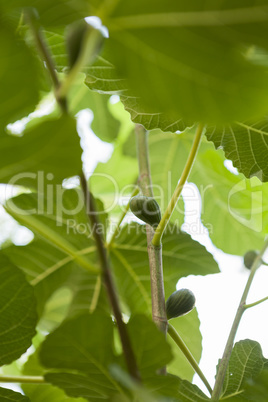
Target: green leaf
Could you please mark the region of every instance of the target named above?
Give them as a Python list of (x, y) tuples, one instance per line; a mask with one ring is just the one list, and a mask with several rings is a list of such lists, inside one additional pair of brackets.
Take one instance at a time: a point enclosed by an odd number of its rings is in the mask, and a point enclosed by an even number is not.
[(166, 341), (164, 335), (160, 332), (152, 321), (144, 315), (139, 314), (132, 317), (130, 319), (127, 326), (129, 332), (132, 345), (137, 362), (137, 365), (142, 375), (146, 376), (147, 375), (154, 372), (167, 364), (172, 358), (171, 348)]
[(120, 386), (116, 384), (115, 380), (111, 377), (109, 377), (109, 381), (104, 375), (97, 372), (92, 376), (86, 376), (82, 374), (66, 373), (60, 373), (48, 373), (45, 375), (45, 379), (52, 384), (59, 387), (64, 390), (67, 395), (74, 398), (77, 398), (81, 395), (85, 399), (91, 402), (97, 402), (101, 399), (112, 400), (117, 401), (122, 397), (124, 402), (125, 400), (126, 392), (123, 391)]
[(121, 100), (126, 110), (130, 113), (131, 119), (134, 123), (143, 125), (147, 130), (160, 129), (164, 132), (170, 132), (183, 131), (186, 127), (185, 123), (180, 118), (176, 121), (170, 121), (166, 116), (161, 113), (154, 113), (152, 109), (149, 113), (149, 109), (145, 111), (143, 107), (139, 103), (139, 99), (135, 97), (121, 96)]
[(125, 372), (117, 366), (113, 366), (111, 369), (114, 376), (124, 386), (131, 391), (133, 397), (122, 401), (131, 402), (129, 401), (136, 400), (140, 402), (173, 401), (177, 401), (177, 392), (179, 381), (180, 380), (176, 377), (168, 374), (164, 376), (162, 375), (154, 375), (149, 377), (143, 378), (142, 386), (136, 382)]
[(30, 402), (30, 400), (28, 397), (21, 394), (13, 391), (9, 389), (1, 388), (0, 389), (0, 394), (1, 402), (23, 402)]
[(72, 87), (68, 95), (69, 102), (68, 103), (70, 111), (74, 115), (81, 110), (86, 109), (90, 109), (94, 115), (91, 127), (93, 131), (102, 141), (111, 142), (115, 140), (119, 132), (120, 124), (118, 120), (114, 118), (109, 109), (108, 105), (110, 97), (109, 95), (100, 94), (96, 92), (91, 90), (84, 84), (85, 76), (83, 73), (78, 78), (76, 82)]
[[(200, 330), (200, 323), (196, 309), (186, 315), (173, 320), (172, 321), (172, 325), (180, 335), (191, 352), (197, 362), (200, 360), (202, 351), (202, 336)], [(195, 373), (195, 372), (178, 347), (168, 334), (167, 339), (172, 348), (173, 360), (167, 365), (167, 369), (170, 374), (176, 375), (183, 379), (189, 380), (190, 381)]]
[(222, 129), (218, 128), (210, 128), (207, 132), (207, 138), (211, 141), (213, 141), (216, 148), (221, 147), (224, 151), (227, 158), (232, 160), (234, 166), (248, 178), (256, 175), (260, 180), (264, 182), (268, 181), (267, 151), (268, 147), (268, 118), (265, 117), (264, 119), (253, 122), (236, 122), (231, 126), (227, 126)]
[(121, 197), (129, 197), (131, 193), (132, 193), (138, 177), (138, 168), (137, 161), (130, 157), (122, 155), (120, 147), (114, 149), (114, 151), (112, 156), (108, 162), (98, 164), (90, 179), (90, 183), (92, 190), (103, 202), (106, 211), (110, 214), (121, 216), (124, 206), (118, 202)]
[(237, 402), (241, 401), (251, 401), (266, 402), (267, 398), (268, 388), (267, 383), (268, 385), (268, 370), (266, 369), (261, 371), (259, 375), (253, 379), (249, 379), (244, 385), (244, 391), (236, 400)]
[(41, 192), (46, 192), (52, 182), (61, 183), (65, 178), (79, 174), (82, 168), (81, 157), (82, 151), (80, 147), (79, 137), (76, 131), (76, 121), (65, 114), (57, 120), (46, 121), (37, 126), (26, 129), (22, 137), (6, 134), (2, 137), (0, 149), (1, 150), (0, 177), (0, 182), (27, 186), (37, 188)]
[(88, 1), (84, 0), (60, 0), (55, 3), (51, 0), (11, 0), (10, 2), (6, 2), (3, 6), (4, 11), (8, 12), (13, 10), (17, 11), (22, 11), (23, 8), (28, 7), (32, 7), (36, 9), (39, 17), (41, 25), (50, 27), (59, 26), (64, 26), (67, 24), (69, 24), (77, 19), (84, 18), (90, 15), (91, 9)]
[[(68, 369), (67, 373), (46, 373), (46, 380), (64, 389), (69, 396), (82, 396), (88, 400), (94, 401), (101, 397), (106, 398), (119, 394), (126, 395), (124, 389), (126, 385), (123, 381), (123, 389), (114, 378), (114, 365), (118, 366), (119, 361), (113, 354), (113, 325), (109, 316), (97, 313), (92, 315), (84, 315), (64, 323), (60, 327), (47, 337), (41, 349), (40, 357), (42, 362), (45, 366), (60, 369)], [(170, 347), (166, 342), (164, 335), (160, 332), (152, 321), (143, 315), (138, 315), (131, 318), (127, 326), (139, 369), (142, 373), (145, 386), (152, 391), (161, 393), (171, 387), (170, 391), (175, 392), (176, 388), (172, 376), (162, 381), (160, 377), (156, 377), (155, 371), (167, 363), (172, 357)]]
[(13, 264), (3, 254), (0, 258), (0, 281), (1, 285), (0, 300), (0, 346), (1, 350), (0, 357), (0, 365), (8, 364), (17, 359), (30, 347), (32, 338), (35, 334), (35, 327), (37, 322), (36, 305), (33, 289), (26, 280), (24, 274)]
[[(102, 57), (98, 56), (92, 65), (88, 65), (83, 69), (86, 75), (85, 79), (85, 83), (88, 88), (92, 90), (94, 94), (100, 93), (103, 98), (103, 103), (108, 95), (124, 93), (127, 89), (127, 84), (125, 80), (117, 77), (115, 68), (110, 62)], [(148, 110), (144, 111), (137, 98), (122, 95), (121, 98), (125, 108), (130, 114), (132, 121), (143, 125), (146, 129), (150, 130), (158, 128), (164, 131), (170, 131), (174, 132), (178, 130), (183, 130), (185, 126), (184, 122), (180, 119), (170, 121), (166, 116), (161, 113), (157, 113), (153, 110)], [(45, 30), (46, 39), (53, 53), (55, 63), (58, 71), (62, 71), (68, 66), (68, 62), (64, 40), (64, 36), (62, 30), (53, 28), (53, 30)], [(95, 132), (96, 127), (92, 129)]]
[(236, 343), (233, 349), (227, 370), (223, 387), (223, 395), (226, 396), (237, 393), (239, 391), (243, 390), (244, 385), (246, 381), (253, 379), (259, 375), (264, 366), (266, 359), (263, 358), (261, 347), (258, 342), (247, 339)]
[(87, 66), (85, 70), (86, 74), (85, 84), (91, 89), (99, 91), (101, 93), (114, 94), (118, 94), (125, 91), (127, 89), (125, 80), (120, 77), (116, 76), (116, 71), (112, 63), (104, 58), (99, 56), (91, 66)]
[(50, 332), (58, 326), (59, 326), (62, 321), (69, 316), (68, 313), (69, 306), (72, 300), (72, 293), (70, 289), (66, 288), (62, 288), (60, 287), (50, 298), (46, 304), (44, 311), (42, 315), (41, 319), (38, 324), (38, 330), (46, 332)]
[[(99, 275), (96, 275), (96, 251), (95, 244), (91, 237), (91, 228), (84, 210), (84, 204), (78, 201), (82, 194), (79, 189), (65, 190), (61, 195), (58, 193), (53, 206), (52, 201), (48, 204), (46, 199), (40, 194), (24, 194), (11, 200), (7, 205), (8, 212), (19, 221), (34, 231), (36, 238), (29, 244), (25, 246), (10, 246), (1, 251), (10, 258), (14, 264), (24, 271), (30, 283), (34, 286), (38, 304), (38, 311), (41, 316), (47, 301), (56, 290), (62, 287), (68, 287), (72, 292), (73, 296), (69, 312), (72, 316), (84, 311), (93, 311), (97, 306), (103, 310), (107, 310), (107, 300)], [(36, 209), (36, 214), (26, 215), (26, 210)], [(87, 270), (94, 270), (93, 274)], [(98, 207), (99, 212), (104, 211)], [(98, 199), (96, 203), (100, 206)]]
[(82, 192), (78, 189), (69, 190), (58, 188), (57, 194), (53, 194), (55, 197), (48, 201), (42, 194), (23, 194), (7, 201), (5, 207), (7, 212), (20, 223), (24, 225), (34, 232), (39, 237), (60, 250), (71, 259), (63, 262), (66, 263), (73, 260), (91, 273), (98, 273), (99, 269), (90, 260), (86, 254), (95, 251), (94, 243), (90, 237), (90, 227), (85, 213), (84, 204), (84, 200)]
[(46, 375), (46, 379), (50, 382), (64, 389), (67, 394), (75, 397), (82, 396), (90, 401), (94, 401), (101, 397), (106, 398), (117, 393), (125, 393), (122, 388), (113, 378), (110, 373), (108, 368), (111, 363), (115, 363), (116, 359), (113, 353), (113, 324), (112, 319), (107, 314), (99, 313), (85, 314), (64, 323), (57, 329), (47, 337), (41, 348), (40, 357), (42, 364), (47, 367), (68, 370), (64, 373), (53, 373)]
[[(31, 401), (38, 402), (82, 402), (86, 400), (83, 398), (75, 399), (67, 397), (63, 390), (60, 389), (47, 383), (41, 385), (42, 388), (40, 393), (40, 384), (23, 384), (22, 387), (24, 393), (29, 397)], [(45, 370), (41, 365), (38, 358), (38, 348), (37, 351), (31, 355), (26, 362), (23, 367), (23, 374), (25, 375), (44, 376)]]
[(105, 289), (100, 276), (96, 276), (90, 275), (87, 272), (84, 271), (77, 273), (75, 271), (69, 280), (69, 285), (73, 290), (74, 295), (72, 300), (68, 314), (69, 318), (77, 315), (82, 313), (91, 313), (97, 309), (98, 311), (109, 312), (110, 310), (109, 304), (107, 298), (107, 293)]
[(59, 72), (61, 72), (68, 67), (68, 59), (65, 42), (64, 29), (62, 28), (58, 28), (54, 27), (49, 29), (44, 29), (43, 31), (47, 43), (53, 56), (53, 59), (56, 67)]
[(130, 96), (137, 96), (145, 114), (152, 109), (162, 114), (173, 123), (182, 117), (185, 121), (225, 122), (257, 116), (267, 111), (267, 97), (268, 81), (265, 67), (254, 64), (247, 56), (247, 49), (252, 45), (268, 48), (264, 39), (267, 34), (267, 3), (262, 0), (249, 4), (239, 0), (231, 3), (219, 1), (211, 3), (196, 1), (190, 3), (186, 1), (178, 2), (170, 1), (157, 4), (152, 0), (146, 2), (129, 0), (119, 3), (105, 23), (109, 30), (109, 38), (106, 42), (103, 55), (116, 67), (118, 77), (127, 79)]
[(72, 258), (68, 256), (56, 247), (41, 239), (36, 239), (26, 246), (15, 246), (13, 245), (2, 250), (2, 253), (8, 256), (12, 262), (20, 268), (26, 275), (28, 280), (35, 289), (36, 296), (39, 315), (41, 315), (45, 304), (54, 292), (61, 287), (66, 285), (70, 282), (73, 282), (75, 275), (77, 276), (81, 275), (81, 268), (76, 266)]
[(268, 220), (267, 209), (265, 203), (268, 196), (268, 186), (261, 183), (256, 177), (249, 180), (244, 178), (244, 176), (231, 173), (224, 165), (225, 159), (222, 151), (216, 153), (209, 144), (203, 143), (190, 175), (189, 181), (196, 184), (200, 192), (202, 203), (201, 219), (203, 223), (208, 229), (210, 237), (216, 247), (229, 254), (244, 255), (248, 248), (249, 243), (253, 249), (258, 249), (262, 246), (267, 228)]
[[(54, 368), (75, 370), (90, 374), (93, 369), (93, 371), (102, 372), (101, 367), (113, 361), (113, 323), (110, 317), (106, 314), (97, 312), (92, 314), (84, 314), (65, 322), (53, 332), (48, 335), (41, 347), (40, 354), (41, 361), (44, 366)], [(104, 374), (109, 382), (109, 377), (106, 368)], [(96, 338), (96, 332), (98, 335)]]
[[(122, 95), (120, 97), (125, 109), (130, 115), (133, 122), (138, 124), (142, 124), (147, 130), (160, 129), (163, 131), (169, 131), (173, 132), (185, 129), (185, 123), (180, 119), (170, 119), (165, 115), (151, 108), (144, 109), (140, 104), (138, 97)], [(98, 57), (92, 65), (85, 68), (86, 77), (85, 82), (88, 87), (93, 90), (101, 93), (114, 94), (123, 94), (127, 92), (127, 81), (117, 76), (115, 67), (109, 61), (102, 57)], [(57, 46), (60, 48), (61, 46), (58, 38)], [(58, 57), (60, 63), (60, 51)]]
[[(26, 115), (35, 109), (35, 107), (39, 100), (39, 80), (40, 72), (37, 61), (31, 51), (20, 37), (12, 32), (12, 29), (5, 23), (1, 20), (0, 33), (0, 45), (1, 49), (0, 62), (1, 67), (0, 72), (1, 87), (0, 104), (0, 128), (1, 144), (3, 141), (2, 137), (5, 135), (5, 126)], [(3, 159), (7, 151), (1, 152)], [(11, 151), (8, 158), (12, 157)]]
[(201, 402), (205, 401), (210, 400), (196, 385), (192, 384), (189, 382), (181, 379), (178, 387), (178, 391), (179, 401), (186, 402)]

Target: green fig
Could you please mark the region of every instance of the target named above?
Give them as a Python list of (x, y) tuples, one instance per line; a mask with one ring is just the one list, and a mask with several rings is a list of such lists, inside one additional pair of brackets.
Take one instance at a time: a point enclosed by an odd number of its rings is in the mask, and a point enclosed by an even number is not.
[[(69, 64), (71, 68), (73, 67), (80, 55), (82, 48), (84, 39), (87, 34), (92, 34), (90, 33), (97, 30), (90, 25), (83, 19), (75, 22), (67, 27), (65, 37), (66, 35), (66, 45), (69, 58)], [(92, 63), (99, 52), (103, 43), (104, 38), (100, 32), (99, 35), (99, 39), (96, 45), (95, 52), (91, 59), (87, 61), (90, 63)]]
[(194, 308), (196, 299), (192, 291), (188, 289), (180, 289), (171, 294), (167, 300), (166, 303), (166, 310), (167, 318), (168, 320), (177, 317), (184, 315), (191, 311)]
[[(258, 252), (254, 250), (251, 250), (247, 252), (246, 253), (244, 256), (244, 264), (246, 268), (251, 269), (252, 265), (253, 265), (254, 261), (258, 255), (259, 254)], [(262, 262), (261, 259), (258, 263), (258, 266), (260, 266)]]
[(140, 196), (136, 196), (130, 199), (130, 208), (134, 215), (146, 223), (154, 227), (158, 225), (161, 219), (161, 213), (160, 208), (157, 202), (153, 197)]

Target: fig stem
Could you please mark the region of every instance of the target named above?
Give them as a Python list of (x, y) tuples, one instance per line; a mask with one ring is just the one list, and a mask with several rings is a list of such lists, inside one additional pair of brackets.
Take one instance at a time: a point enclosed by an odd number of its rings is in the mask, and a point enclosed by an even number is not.
[(246, 302), (247, 297), (255, 274), (259, 267), (259, 261), (261, 261), (264, 254), (268, 246), (268, 237), (267, 237), (262, 248), (260, 252), (256, 257), (251, 268), (247, 282), (238, 307), (228, 339), (225, 347), (223, 355), (219, 363), (214, 387), (211, 400), (214, 401), (218, 401), (220, 397), (223, 385), (224, 380), (231, 355), (236, 334), (239, 325), (243, 314), (245, 310)]
[(189, 155), (178, 184), (174, 192), (167, 208), (158, 226), (155, 231), (152, 241), (152, 243), (155, 247), (160, 246), (162, 237), (166, 227), (169, 221), (175, 207), (177, 203), (191, 170), (198, 151), (202, 136), (204, 125), (199, 122), (196, 132), (193, 144)]
[(56, 92), (57, 97), (61, 99), (67, 96), (68, 92), (75, 81), (78, 75), (91, 57), (95, 52), (97, 44), (99, 43), (99, 39), (101, 35), (102, 35), (98, 29), (94, 29), (93, 31), (87, 30), (83, 39), (82, 44), (81, 50), (79, 54), (78, 58), (74, 65), (69, 72), (58, 88)]
[(0, 378), (0, 382), (3, 383), (39, 383), (44, 383), (46, 382), (44, 377), (40, 376), (15, 376), (1, 375)]
[(195, 359), (185, 343), (174, 327), (169, 323), (168, 324), (168, 333), (180, 349), (188, 361), (202, 381), (206, 387), (210, 394), (212, 394), (212, 389), (206, 378)]
[(245, 304), (244, 307), (244, 309), (247, 309), (258, 305), (259, 304), (260, 304), (265, 301), (268, 300), (268, 296), (266, 297), (261, 299), (255, 302), (249, 304)]
[(128, 203), (124, 208), (121, 216), (111, 237), (111, 238), (107, 245), (107, 249), (109, 250), (112, 246), (114, 242), (119, 231), (120, 226), (122, 222), (130, 208), (130, 201), (132, 197), (136, 196), (139, 192), (139, 188), (137, 186), (132, 193), (130, 197), (130, 199)]

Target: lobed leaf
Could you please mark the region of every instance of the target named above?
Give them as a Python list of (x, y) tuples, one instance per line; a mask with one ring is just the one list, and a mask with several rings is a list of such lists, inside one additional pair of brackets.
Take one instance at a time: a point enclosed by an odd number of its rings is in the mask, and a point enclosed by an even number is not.
[[(23, 391), (30, 400), (36, 402), (83, 402), (86, 400), (83, 398), (74, 399), (72, 398), (68, 398), (64, 392), (64, 391), (59, 388), (48, 383), (41, 384), (42, 390), (40, 393), (40, 384), (23, 384), (22, 387)], [(38, 354), (39, 350), (38, 349), (31, 355), (30, 355), (27, 361), (23, 367), (23, 374), (28, 375), (43, 376), (45, 373), (45, 369), (41, 365), (38, 358)]]
[(196, 385), (192, 384), (189, 382), (184, 380), (180, 380), (179, 386), (178, 389), (179, 401), (188, 402), (193, 402), (191, 401), (197, 402), (201, 402), (205, 401), (210, 400)]
[[(46, 378), (49, 382), (62, 388), (69, 396), (76, 397), (83, 396), (86, 400), (94, 401), (100, 398), (114, 398), (127, 396), (126, 385), (123, 380), (122, 385), (115, 379), (114, 370), (122, 360), (122, 356), (116, 357), (113, 353), (113, 324), (111, 318), (104, 314), (96, 313), (91, 315), (83, 315), (64, 323), (51, 334), (47, 338), (42, 346), (40, 355), (42, 363), (47, 367), (65, 370), (65, 372), (47, 373)], [(127, 326), (139, 369), (144, 379), (145, 386), (152, 392), (164, 394), (170, 385), (169, 395), (176, 392), (175, 383), (177, 384), (177, 379), (170, 377), (166, 379), (156, 378), (155, 371), (172, 358), (170, 347), (166, 342), (164, 336), (148, 318), (142, 315), (138, 315), (131, 318)]]
[[(39, 100), (39, 86), (40, 68), (34, 55), (24, 41), (17, 35), (13, 32), (13, 28), (8, 25), (6, 21), (1, 20), (0, 33), (0, 45), (1, 49), (0, 60), (1, 67), (0, 72), (1, 85), (0, 104), (0, 132), (1, 142), (3, 142), (5, 135), (6, 125), (13, 122), (26, 115), (34, 110)], [(13, 156), (10, 151), (9, 157)]]
[(208, 229), (210, 237), (215, 246), (227, 253), (238, 255), (244, 255), (248, 248), (247, 244), (251, 244), (252, 249), (258, 249), (262, 246), (266, 231), (268, 221), (266, 201), (268, 192), (268, 188), (266, 184), (262, 184), (257, 178), (247, 179), (243, 176), (232, 173), (225, 166), (225, 159), (222, 152), (217, 154), (208, 144), (204, 144), (201, 148), (192, 170), (189, 180), (197, 185), (200, 193), (202, 202), (201, 219), (203, 223)]
[(91, 127), (93, 131), (102, 141), (111, 142), (115, 140), (118, 134), (120, 128), (120, 124), (118, 120), (112, 115), (108, 106), (110, 98), (110, 95), (100, 94), (95, 91), (91, 91), (84, 83), (85, 75), (81, 74), (78, 78), (76, 82), (72, 87), (68, 95), (68, 103), (70, 112), (74, 115), (80, 111), (84, 109), (90, 109), (93, 113), (93, 120), (91, 124)]
[(0, 388), (0, 394), (1, 402), (30, 402), (30, 399), (26, 396), (19, 393), (13, 391), (9, 389), (4, 388)]
[[(25, 225), (35, 233), (36, 237), (31, 243), (25, 246), (11, 246), (2, 250), (16, 265), (24, 271), (28, 279), (35, 288), (39, 313), (42, 313), (45, 303), (57, 289), (66, 286), (72, 290), (73, 298), (70, 308), (70, 314), (74, 315), (83, 310), (94, 310), (98, 303), (104, 310), (107, 308), (106, 297), (103, 293), (102, 285), (97, 270), (95, 244), (91, 237), (91, 228), (84, 210), (84, 202), (82, 192), (78, 189), (67, 190), (63, 188), (61, 193), (54, 194), (54, 199), (48, 203), (46, 198), (41, 194), (24, 194), (9, 200), (7, 203), (6, 208), (11, 215), (21, 223)], [(103, 209), (99, 208), (100, 213), (105, 217)]]
[(238, 0), (231, 3), (227, 0), (214, 2), (196, 1), (190, 3), (186, 1), (178, 2), (170, 1), (156, 4), (153, 0), (147, 1), (145, 5), (141, 0), (134, 3), (129, 0), (117, 4), (112, 13), (104, 22), (109, 28), (109, 37), (104, 48), (103, 56), (116, 67), (116, 78), (127, 79), (127, 96), (136, 97), (144, 113), (154, 111), (160, 114), (172, 124), (182, 118), (189, 122), (201, 121), (211, 123), (223, 123), (246, 118), (254, 118), (267, 111), (267, 94), (268, 81), (265, 66), (257, 65), (247, 56), (247, 51), (253, 44), (267, 49), (267, 44), (264, 39), (267, 35), (267, 3), (263, 0), (248, 3)]
[(231, 395), (237, 393), (243, 389), (246, 382), (252, 380), (258, 376), (264, 367), (266, 359), (263, 357), (261, 348), (258, 342), (247, 339), (246, 340), (240, 341), (236, 343), (233, 349), (227, 370), (223, 387), (223, 392), (222, 396), (226, 396)]
[(43, 122), (37, 126), (26, 129), (23, 136), (17, 136), (6, 134), (1, 138), (0, 150), (2, 155), (0, 166), (0, 182), (6, 183), (34, 188), (38, 188), (39, 191), (45, 192), (51, 183), (61, 183), (65, 178), (79, 174), (81, 170), (81, 157), (82, 151), (80, 147), (80, 141), (76, 129), (76, 121), (72, 118), (65, 115), (55, 120), (50, 120)]
[(219, 128), (209, 128), (207, 131), (207, 139), (213, 142), (216, 148), (220, 147), (224, 150), (226, 157), (231, 160), (240, 173), (243, 173), (248, 179), (255, 175), (263, 182), (268, 181), (267, 153), (268, 145), (268, 120), (266, 117), (263, 119), (258, 121), (248, 122), (236, 122), (231, 126), (227, 126), (221, 129)]

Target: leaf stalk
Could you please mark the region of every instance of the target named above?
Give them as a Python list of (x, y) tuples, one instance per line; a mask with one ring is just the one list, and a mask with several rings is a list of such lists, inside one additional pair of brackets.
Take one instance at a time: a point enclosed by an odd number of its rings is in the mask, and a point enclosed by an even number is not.
[(199, 366), (194, 357), (174, 327), (169, 323), (168, 324), (168, 333), (170, 336), (174, 341), (182, 352), (188, 361), (200, 378), (208, 390), (211, 395), (212, 393), (212, 389), (205, 376)]
[(203, 124), (199, 123), (196, 132), (194, 141), (187, 161), (183, 171), (179, 182), (174, 192), (167, 208), (158, 226), (155, 231), (155, 233), (152, 240), (152, 244), (157, 247), (160, 247), (161, 241), (163, 234), (172, 214), (181, 194), (184, 186), (190, 173), (200, 145), (204, 126)]
[(34, 384), (35, 383), (37, 384), (46, 383), (45, 378), (41, 376), (14, 376), (0, 375), (0, 383), (30, 383)]

